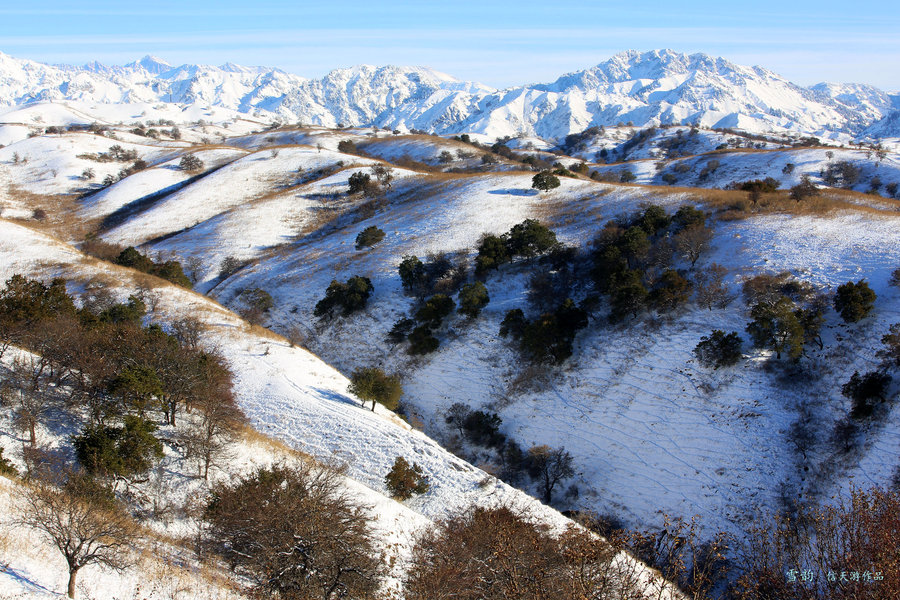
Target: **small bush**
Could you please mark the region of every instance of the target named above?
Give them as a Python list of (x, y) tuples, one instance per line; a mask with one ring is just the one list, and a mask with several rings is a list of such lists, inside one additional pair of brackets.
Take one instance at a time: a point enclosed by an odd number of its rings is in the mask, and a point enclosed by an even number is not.
[(532, 177), (532, 188), (541, 191), (549, 191), (560, 186), (560, 180), (549, 171), (541, 171)]
[(384, 239), (386, 233), (375, 225), (366, 228), (358, 234), (355, 241), (357, 250), (361, 249), (365, 247), (370, 247)]
[(275, 305), (274, 300), (268, 292), (260, 288), (253, 288), (242, 291), (241, 295), (248, 307), (255, 309), (263, 313), (269, 312)]
[(204, 167), (204, 164), (202, 160), (196, 156), (191, 154), (184, 154), (179, 163), (179, 168), (184, 171), (190, 173), (200, 172)]
[(420, 325), (414, 329), (408, 336), (409, 345), (408, 353), (414, 355), (421, 355), (428, 354), (437, 350), (439, 346), (439, 340), (433, 336), (431, 329), (424, 325)]
[(872, 371), (860, 376), (859, 372), (855, 372), (849, 381), (842, 386), (841, 393), (852, 401), (851, 417), (857, 419), (870, 416), (874, 408), (874, 401), (883, 402), (887, 388), (893, 378), (886, 373)]
[(315, 317), (333, 317), (335, 309), (340, 308), (343, 316), (347, 316), (356, 311), (364, 309), (374, 288), (368, 278), (357, 276), (353, 276), (344, 283), (333, 280), (326, 290), (326, 296), (315, 305), (314, 312)]
[(397, 456), (393, 466), (385, 478), (385, 484), (392, 497), (402, 501), (409, 499), (414, 495), (426, 493), (430, 488), (428, 477), (424, 475), (422, 468), (414, 462), (411, 466), (402, 456)]
[(161, 263), (157, 263), (147, 256), (143, 255), (133, 247), (128, 247), (120, 252), (120, 254), (115, 258), (114, 262), (119, 265), (135, 269), (161, 278), (191, 290), (192, 286), (191, 280), (184, 274), (180, 261), (166, 261)]
[(398, 344), (406, 340), (409, 335), (416, 325), (415, 320), (405, 317), (395, 322), (388, 334), (386, 335), (388, 341), (393, 344)]
[(895, 287), (900, 287), (900, 268), (893, 270), (890, 278), (888, 284)]
[(714, 330), (710, 336), (704, 336), (694, 349), (694, 353), (698, 360), (703, 366), (716, 368), (735, 365), (742, 356), (741, 349), (742, 343), (738, 333), (734, 331), (728, 334), (721, 330)]
[(900, 323), (895, 323), (890, 326), (889, 333), (884, 335), (881, 341), (887, 347), (883, 353), (885, 357), (897, 366), (900, 366)]
[(443, 294), (436, 294), (425, 302), (423, 306), (416, 312), (416, 320), (431, 329), (436, 329), (440, 327), (444, 319), (454, 311), (455, 304), (451, 298)]
[(10, 463), (8, 459), (3, 456), (4, 447), (0, 447), (0, 475), (8, 477), (14, 477), (18, 476), (18, 472), (16, 468)]
[(486, 288), (482, 282), (475, 282), (470, 284), (464, 285), (459, 294), (459, 299), (460, 305), (458, 311), (463, 314), (472, 319), (477, 318), (483, 308), (489, 303), (490, 299)]
[(89, 425), (80, 435), (73, 437), (73, 445), (79, 462), (89, 474), (112, 477), (129, 477), (146, 472), (155, 462), (163, 457), (162, 443), (154, 436), (157, 427), (153, 423), (135, 415), (129, 415), (124, 418), (124, 426), (116, 427), (97, 425)]
[(798, 203), (806, 199), (819, 195), (819, 190), (815, 184), (814, 185), (808, 176), (804, 175), (801, 179), (801, 183), (790, 188), (790, 198), (798, 202)]
[(870, 288), (865, 280), (861, 280), (855, 283), (851, 281), (838, 287), (834, 299), (834, 307), (840, 313), (843, 320), (848, 323), (856, 322), (867, 316), (874, 306), (876, 295)]

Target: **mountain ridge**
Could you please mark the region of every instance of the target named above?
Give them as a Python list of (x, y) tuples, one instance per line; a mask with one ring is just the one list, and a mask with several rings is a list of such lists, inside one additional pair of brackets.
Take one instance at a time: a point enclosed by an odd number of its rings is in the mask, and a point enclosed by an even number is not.
[(896, 113), (900, 108), (900, 97), (866, 84), (821, 83), (810, 87), (799, 86), (761, 66), (748, 67), (702, 53), (685, 54), (667, 50), (637, 51), (628, 49), (590, 68), (563, 74), (553, 82), (497, 89), (475, 82), (466, 81), (427, 67), (358, 65), (334, 70), (316, 80), (268, 67), (247, 67), (230, 63), (219, 66), (188, 64), (176, 66), (150, 55), (122, 66), (108, 66), (93, 62), (80, 67), (47, 65), (0, 54), (0, 105), (18, 105), (41, 101), (158, 102), (219, 106), (245, 113), (324, 126), (374, 126), (444, 134), (475, 133), (496, 137), (525, 135), (557, 140), (590, 127), (630, 122), (642, 127), (671, 124), (694, 124), (714, 128), (737, 128), (756, 133), (779, 132), (832, 138), (900, 136)]

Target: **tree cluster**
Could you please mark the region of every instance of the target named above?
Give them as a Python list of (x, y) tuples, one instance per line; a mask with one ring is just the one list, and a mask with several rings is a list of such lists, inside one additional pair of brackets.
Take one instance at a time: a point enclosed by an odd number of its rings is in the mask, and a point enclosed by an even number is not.
[(484, 410), (472, 410), (468, 405), (457, 402), (450, 406), (445, 415), (445, 423), (454, 429), (471, 444), (495, 450), (500, 461), (500, 476), (511, 484), (521, 480), (524, 473), (537, 484), (544, 502), (549, 505), (552, 501), (554, 491), (561, 485), (562, 481), (574, 476), (573, 459), (564, 447), (552, 448), (546, 445), (535, 445), (525, 451), (514, 441), (499, 430), (503, 420), (495, 413)]
[(170, 335), (158, 325), (141, 326), (145, 304), (133, 295), (125, 305), (103, 300), (77, 309), (72, 297), (67, 294), (64, 281), (59, 279), (47, 284), (15, 274), (0, 292), (0, 353), (12, 344), (29, 350), (35, 355), (16, 364), (13, 379), (17, 420), (36, 446), (35, 428), (51, 407), (73, 409), (72, 418), (87, 417), (80, 432), (73, 439), (79, 461), (87, 472), (112, 479), (126, 479), (145, 472), (162, 454), (151, 418), (155, 413), (173, 427), (182, 408), (196, 413), (182, 434), (191, 444), (190, 458), (195, 459), (204, 475), (244, 418), (237, 407), (231, 389), (232, 374), (221, 356), (199, 349), (194, 328), (187, 320), (174, 324)]
[[(793, 519), (777, 514), (751, 530), (739, 564), (740, 576), (733, 587), (733, 597), (739, 600), (821, 600), (843, 598), (855, 598), (876, 600), (900, 597), (900, 562), (898, 558), (896, 540), (900, 532), (900, 496), (897, 492), (874, 488), (866, 492), (854, 488), (847, 498), (819, 506), (801, 506)], [(802, 577), (801, 573), (810, 573), (814, 577)]]
[(621, 321), (629, 315), (636, 316), (647, 308), (653, 308), (660, 312), (669, 312), (686, 303), (690, 297), (693, 285), (682, 273), (672, 267), (676, 254), (694, 266), (702, 255), (709, 249), (713, 231), (705, 225), (706, 215), (695, 207), (683, 206), (671, 218), (661, 206), (650, 205), (642, 212), (620, 221), (609, 221), (594, 243), (593, 267), (592, 274), (597, 289), (610, 299), (610, 321)]
[(500, 333), (501, 337), (509, 336), (516, 341), (521, 352), (534, 362), (543, 363), (560, 364), (572, 355), (574, 338), (578, 331), (586, 327), (588, 323), (587, 312), (575, 304), (572, 299), (567, 299), (553, 311), (543, 313), (533, 320), (526, 319), (521, 309), (510, 309), (501, 323)]
[(119, 265), (132, 268), (161, 278), (191, 290), (192, 286), (191, 280), (184, 274), (180, 261), (170, 260), (157, 263), (149, 257), (141, 253), (133, 247), (127, 247), (113, 261)]
[(414, 255), (407, 255), (402, 258), (398, 270), (402, 286), (406, 293), (421, 299), (436, 293), (451, 295), (461, 288), (467, 279), (469, 273), (467, 257), (464, 252), (454, 255), (444, 253), (428, 254), (424, 262)]
[(369, 278), (358, 276), (353, 276), (344, 283), (333, 280), (327, 288), (325, 297), (317, 303), (314, 309), (314, 316), (319, 317), (332, 318), (335, 312), (339, 309), (342, 316), (348, 316), (354, 312), (364, 309), (374, 288)]
[(526, 258), (531, 258), (546, 253), (557, 245), (557, 240), (554, 232), (534, 219), (528, 219), (510, 228), (508, 232), (500, 236), (488, 234), (482, 237), (478, 250), (476, 261), (476, 274), (482, 276), (519, 256)]

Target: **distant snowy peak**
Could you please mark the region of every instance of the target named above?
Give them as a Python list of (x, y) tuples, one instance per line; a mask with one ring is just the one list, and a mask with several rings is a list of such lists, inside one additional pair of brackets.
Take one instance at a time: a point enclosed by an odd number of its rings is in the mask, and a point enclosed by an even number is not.
[(169, 63), (159, 58), (149, 55), (147, 55), (140, 60), (124, 66), (133, 70), (142, 69), (151, 74), (158, 75), (173, 68)]
[(421, 130), (445, 134), (478, 133), (497, 137), (523, 134), (555, 140), (593, 126), (631, 122), (638, 126), (696, 123), (706, 127), (735, 128), (755, 132), (790, 132), (806, 135), (873, 135), (881, 131), (894, 132), (900, 97), (862, 84), (820, 84), (811, 88), (800, 87), (763, 68), (738, 65), (724, 59), (699, 53), (687, 55), (669, 50), (625, 51), (591, 68), (564, 75), (552, 83), (497, 90), (474, 82), (467, 82), (429, 68), (361, 65), (334, 70), (320, 79), (308, 79), (276, 69), (225, 64), (219, 67), (187, 64), (176, 67), (152, 55), (120, 67), (91, 63), (82, 67), (45, 65), (0, 54), (0, 104), (15, 105), (37, 101), (156, 102), (218, 106), (241, 112), (323, 126), (362, 125)]
[(564, 75), (551, 84), (533, 87), (550, 91), (564, 92), (576, 89), (583, 91), (599, 90), (608, 85), (646, 80), (686, 79), (699, 73), (711, 76), (727, 78), (733, 81), (749, 78), (766, 77), (778, 78), (774, 74), (762, 69), (738, 66), (722, 58), (716, 58), (702, 53), (687, 55), (667, 50), (655, 50), (647, 52), (627, 51), (615, 55), (608, 60), (590, 69)]

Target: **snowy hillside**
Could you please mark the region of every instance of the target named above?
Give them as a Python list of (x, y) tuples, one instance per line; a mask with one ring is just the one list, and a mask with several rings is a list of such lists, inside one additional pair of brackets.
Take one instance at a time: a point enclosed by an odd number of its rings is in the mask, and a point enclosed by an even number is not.
[(632, 122), (638, 126), (691, 123), (710, 128), (736, 128), (754, 132), (780, 131), (825, 136), (841, 133), (851, 135), (896, 136), (896, 127), (883, 125), (867, 129), (897, 110), (897, 97), (865, 85), (822, 84), (804, 89), (761, 67), (746, 67), (703, 54), (685, 55), (666, 50), (646, 52), (626, 51), (590, 69), (565, 75), (552, 83), (495, 90), (423, 67), (361, 66), (333, 71), (321, 79), (314, 80), (263, 67), (183, 65), (176, 67), (152, 56), (117, 68), (94, 63), (81, 67), (53, 67), (0, 54), (0, 105), (14, 106), (41, 101), (78, 101), (88, 103), (169, 103), (222, 108), (242, 113), (328, 127), (366, 125), (450, 134), (462, 132), (484, 134), (492, 137), (526, 135), (555, 140), (593, 126)]
[[(217, 346), (234, 369), (237, 401), (260, 432), (314, 457), (346, 466), (347, 486), (377, 510), (385, 541), (407, 553), (414, 530), (472, 503), (529, 505), (542, 521), (558, 527), (567, 523), (559, 512), (536, 501), (541, 483), (521, 470), (510, 486), (491, 474), (505, 474), (509, 457), (464, 436), (447, 412), (457, 402), (498, 417), (499, 435), (524, 450), (545, 445), (570, 451), (575, 472), (552, 491), (554, 508), (595, 513), (632, 528), (662, 527), (665, 516), (701, 516), (705, 534), (722, 528), (740, 538), (759, 514), (789, 508), (798, 496), (819, 503), (855, 481), (884, 485), (899, 477), (900, 426), (891, 386), (877, 416), (846, 434), (850, 402), (840, 391), (854, 373), (883, 369), (881, 337), (900, 319), (900, 293), (890, 277), (900, 264), (897, 240), (900, 163), (893, 147), (822, 146), (794, 135), (754, 136), (702, 127), (608, 127), (561, 152), (533, 137), (510, 140), (504, 151), (485, 133), (458, 139), (369, 128), (275, 127), (229, 107), (183, 106), (168, 103), (108, 104), (83, 98), (76, 102), (43, 102), (8, 109), (0, 133), (0, 281), (19, 271), (39, 278), (65, 277), (76, 295), (103, 281), (120, 301), (137, 290), (153, 295), (151, 320), (167, 323), (187, 314), (203, 320), (206, 343)], [(484, 133), (530, 113), (532, 105), (597, 91), (681, 106), (713, 79), (761, 80), (775, 96), (804, 107), (782, 123), (844, 118), (836, 103), (855, 103), (870, 119), (890, 105), (871, 88), (830, 86), (804, 91), (768, 73), (698, 56), (627, 53), (596, 69), (568, 76), (544, 88), (504, 92), (509, 111), (471, 116)], [(706, 210), (712, 241), (693, 265), (679, 244), (675, 225), (657, 235), (662, 261), (690, 281), (719, 268), (727, 302), (706, 309), (693, 295), (671, 312), (650, 307), (613, 324), (611, 302), (591, 274), (602, 229), (611, 218), (626, 221), (653, 203), (671, 215), (685, 205)], [(866, 280), (878, 297), (869, 317), (846, 324), (827, 300), (820, 345), (810, 340), (797, 364), (751, 345), (746, 329), (752, 313), (741, 294), (743, 282), (756, 275), (785, 271), (823, 295), (850, 281)], [(417, 314), (423, 303), (404, 290), (397, 267), (407, 255), (449, 266), (438, 282), (459, 305), (458, 284), (483, 281), (491, 299), (476, 319), (453, 312), (435, 328), (437, 350), (415, 357), (405, 335), (391, 335), (396, 323)], [(575, 336), (572, 355), (558, 365), (534, 365), (499, 329), (512, 308), (533, 319), (568, 296), (589, 309), (588, 325)], [(551, 259), (519, 259), (477, 276), (473, 268), (483, 234), (502, 235), (527, 218), (544, 222), (572, 252)], [(301, 81), (324, 102), (339, 88), (354, 92), (320, 114), (354, 103), (346, 121), (389, 118), (377, 104), (357, 104), (356, 93), (386, 94), (398, 72), (367, 67), (342, 71), (328, 83)], [(194, 71), (148, 59), (126, 67), (59, 70), (94, 77), (196, 79), (195, 83), (234, 76), (235, 82), (267, 76), (265, 71), (232, 66)], [(195, 291), (161, 282), (149, 287), (142, 275), (80, 252), (105, 243), (113, 256), (128, 244), (159, 260), (179, 260)], [(347, 392), (349, 373), (372, 365), (400, 375), (404, 389), (399, 412), (365, 409)], [(333, 280), (342, 283), (354, 276), (369, 278), (374, 290), (364, 309), (327, 319), (314, 313)], [(429, 492), (400, 504), (385, 497), (384, 477), (397, 455), (416, 461), (432, 480)], [(737, 332), (744, 342), (738, 364), (715, 369), (699, 364), (692, 350), (713, 329)], [(425, 100), (488, 93), (432, 72), (405, 70), (410, 98), (426, 87)], [(584, 130), (594, 117), (559, 103), (546, 117), (564, 133)], [(747, 192), (715, 188), (771, 176), (781, 188), (751, 203)], [(236, 315), (248, 314), (247, 291), (264, 290), (273, 300), (252, 326)], [(558, 170), (560, 187), (542, 193), (532, 188), (533, 168)], [(540, 276), (558, 277), (571, 267), (570, 282), (541, 299)], [(818, 195), (799, 202), (787, 195), (806, 176)], [(16, 461), (23, 444), (0, 426), (0, 441)], [(0, 579), (0, 592), (35, 591), (14, 578)], [(69, 432), (39, 430), (48, 445), (63, 445)], [(359, 235), (372, 226), (384, 234), (372, 245), (359, 244)], [(184, 165), (185, 156), (201, 159), (196, 170)], [(618, 184), (626, 170), (635, 177), (629, 185)], [(401, 98), (391, 112), (414, 106)], [(42, 131), (56, 122), (71, 128)], [(27, 64), (23, 77), (43, 66)]]
[[(212, 301), (173, 285), (162, 285), (149, 292), (154, 298), (151, 320), (165, 324), (189, 315), (204, 323), (203, 343), (218, 349), (233, 367), (236, 398), (254, 428), (285, 446), (250, 437), (231, 450), (228, 459), (214, 467), (213, 480), (221, 480), (282, 459), (294, 449), (323, 462), (343, 468), (349, 493), (372, 510), (380, 544), (388, 549), (395, 567), (387, 586), (397, 588), (413, 539), (423, 526), (469, 506), (516, 506), (529, 510), (533, 517), (559, 530), (569, 523), (561, 514), (455, 456), (381, 406), (373, 412), (347, 393), (348, 379), (309, 352), (263, 330), (255, 329)], [(64, 277), (76, 295), (91, 282), (115, 282), (110, 291), (122, 297), (139, 291), (133, 271), (99, 262), (60, 242), (22, 226), (0, 219), (1, 280), (17, 272), (38, 278)], [(92, 570), (91, 582), (82, 589), (90, 594), (117, 588), (122, 594), (143, 593), (150, 598), (167, 598), (175, 577), (182, 589), (177, 597), (204, 598), (230, 598), (239, 596), (217, 573), (198, 574), (192, 558), (178, 560), (180, 567), (167, 570), (151, 556), (139, 565), (153, 576), (141, 579), (133, 568), (120, 575), (106, 570)], [(0, 547), (0, 594), (22, 594), (21, 598), (44, 598), (64, 581), (56, 556), (35, 545), (22, 552), (3, 531)], [(174, 445), (167, 448), (162, 468), (172, 480), (156, 484), (144, 482), (137, 487), (147, 495), (159, 494), (152, 485), (164, 485), (163, 500), (174, 505), (205, 491), (201, 481), (190, 476)], [(420, 464), (430, 480), (430, 491), (402, 504), (386, 496), (384, 477), (398, 455)], [(38, 426), (38, 443), (45, 449), (64, 453), (72, 427), (50, 423)], [(16, 467), (24, 468), (13, 427), (5, 411), (0, 414), (0, 445)], [(171, 539), (190, 534), (192, 525), (182, 519), (148, 522)], [(0, 476), (0, 507), (8, 504), (9, 484)], [(16, 355), (7, 352), (0, 367), (2, 373), (11, 366)], [(163, 544), (155, 550), (156, 555), (180, 552)], [(16, 512), (4, 510), (4, 519)]]

